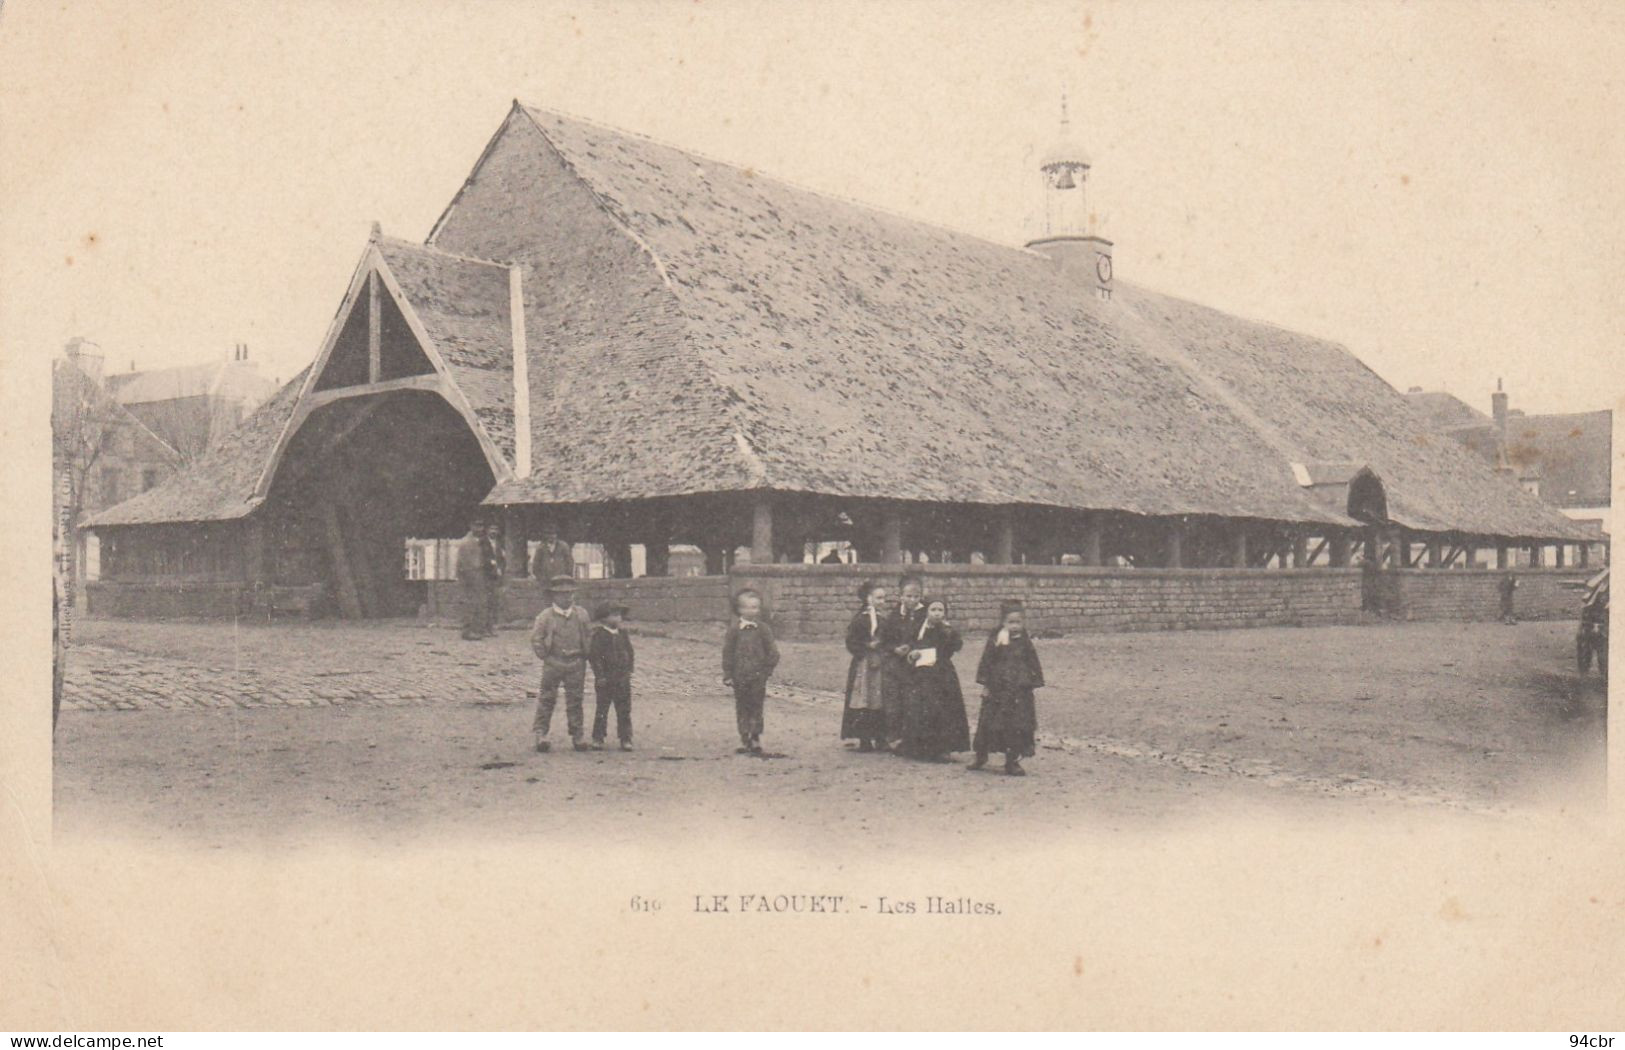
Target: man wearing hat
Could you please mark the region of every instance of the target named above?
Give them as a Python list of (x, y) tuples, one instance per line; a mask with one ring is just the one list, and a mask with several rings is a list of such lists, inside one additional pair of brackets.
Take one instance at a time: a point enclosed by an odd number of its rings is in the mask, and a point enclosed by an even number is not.
[(531, 646), (543, 664), (537, 709), (533, 725), (536, 751), (545, 753), (551, 749), (548, 737), (560, 687), (565, 692), (568, 730), (575, 750), (587, 750), (583, 737), (583, 693), (592, 626), (585, 609), (575, 603), (575, 580), (560, 574), (549, 581), (550, 605), (536, 617), (531, 636)]
[(609, 708), (614, 706), (620, 750), (632, 750), (631, 699), (631, 680), (634, 664), (633, 648), (629, 636), (621, 624), (629, 608), (621, 603), (603, 602), (594, 609), (595, 622), (589, 646), (589, 661), (593, 669), (596, 701), (592, 745), (595, 750), (601, 749), (605, 741)]
[(466, 640), (479, 640), (487, 637), (494, 632), (490, 622), (492, 581), (487, 553), (490, 547), (483, 520), (475, 519), (471, 524), (469, 532), (458, 544), (455, 562), (456, 576), (461, 585), (464, 608), (462, 638)]
[(557, 525), (548, 519), (541, 526), (540, 543), (532, 559), (530, 568), (532, 577), (537, 580), (543, 580), (558, 576), (573, 576), (575, 572), (575, 563), (571, 545), (560, 537)]

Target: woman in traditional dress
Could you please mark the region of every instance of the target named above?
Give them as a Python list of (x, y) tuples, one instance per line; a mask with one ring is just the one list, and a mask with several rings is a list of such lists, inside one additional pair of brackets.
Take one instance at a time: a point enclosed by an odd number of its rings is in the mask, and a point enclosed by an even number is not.
[(910, 646), (904, 691), (906, 719), (902, 752), (912, 757), (933, 761), (945, 761), (950, 753), (970, 748), (970, 737), (963, 696), (953, 657), (962, 647), (961, 634), (948, 621), (945, 600), (933, 599), (925, 604), (926, 614)]
[(882, 651), (886, 654), (882, 690), (886, 729), (885, 735), (887, 747), (894, 750), (905, 734), (906, 716), (903, 699), (903, 686), (909, 666), (907, 657), (925, 612), (922, 604), (923, 580), (917, 575), (904, 575), (899, 583), (900, 599), (882, 624)]
[(1001, 624), (990, 634), (978, 667), (976, 681), (985, 688), (973, 744), (976, 758), (968, 769), (975, 771), (984, 767), (991, 752), (1005, 753), (1005, 773), (1015, 776), (1026, 775), (1018, 759), (1035, 754), (1036, 713), (1034, 690), (1045, 684), (1037, 653), (1025, 628), (1023, 606), (1018, 600), (1001, 603)]
[(841, 730), (841, 739), (857, 739), (859, 751), (869, 752), (885, 748), (886, 716), (884, 706), (884, 681), (887, 665), (887, 655), (883, 650), (883, 634), (889, 610), (885, 609), (886, 589), (873, 581), (865, 581), (859, 588), (860, 609), (850, 623), (846, 635), (846, 647), (852, 656), (848, 672)]

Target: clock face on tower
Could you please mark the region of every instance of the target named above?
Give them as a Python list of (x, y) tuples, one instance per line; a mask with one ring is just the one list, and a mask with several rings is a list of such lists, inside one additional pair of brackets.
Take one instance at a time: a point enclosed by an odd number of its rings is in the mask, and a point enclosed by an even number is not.
[(1097, 273), (1101, 282), (1110, 282), (1112, 277), (1112, 262), (1110, 256), (1102, 254), (1097, 257)]

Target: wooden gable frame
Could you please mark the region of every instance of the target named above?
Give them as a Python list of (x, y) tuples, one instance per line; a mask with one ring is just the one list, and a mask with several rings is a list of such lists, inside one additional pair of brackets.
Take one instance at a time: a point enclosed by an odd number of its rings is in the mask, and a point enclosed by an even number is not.
[[(421, 390), (436, 393), (456, 410), (475, 436), (496, 481), (512, 479), (513, 470), (486, 431), (452, 375), (444, 358), (376, 245), (377, 227), (353, 274), (345, 294), (325, 336), (319, 352), (302, 385), (294, 411), (286, 423), (257, 482), (251, 502), (257, 505), (266, 498), (289, 443), (314, 410), (335, 401), (403, 390)], [(381, 380), (381, 298), (388, 293), (432, 366), (432, 373)], [(340, 337), (354, 310), (364, 302), (368, 315), (368, 382), (317, 390)]]

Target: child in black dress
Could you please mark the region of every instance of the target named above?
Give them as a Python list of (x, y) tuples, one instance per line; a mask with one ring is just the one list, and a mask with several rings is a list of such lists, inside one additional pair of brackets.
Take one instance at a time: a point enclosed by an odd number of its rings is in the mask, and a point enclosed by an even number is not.
[(886, 741), (886, 715), (884, 707), (884, 678), (888, 666), (887, 655), (883, 650), (884, 632), (889, 612), (886, 608), (886, 589), (873, 581), (865, 581), (859, 588), (860, 609), (849, 624), (845, 642), (851, 657), (848, 672), (841, 730), (842, 739), (857, 739), (859, 752), (873, 752), (884, 749)]
[(976, 681), (985, 688), (973, 745), (975, 758), (969, 769), (975, 771), (984, 767), (991, 752), (1002, 751), (1005, 755), (1005, 773), (1014, 776), (1026, 775), (1018, 759), (1035, 754), (1036, 712), (1034, 690), (1045, 684), (1037, 653), (1025, 629), (1023, 606), (1018, 600), (1001, 603), (1001, 625), (989, 636), (978, 667)]
[(917, 632), (907, 657), (909, 666), (904, 690), (905, 734), (900, 753), (931, 761), (946, 761), (949, 753), (966, 750), (971, 744), (962, 692), (953, 657), (962, 647), (961, 634), (948, 622), (946, 602), (939, 598), (925, 602), (926, 616)]

